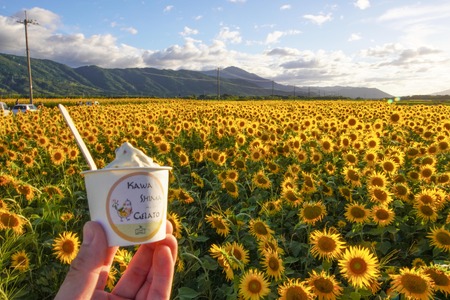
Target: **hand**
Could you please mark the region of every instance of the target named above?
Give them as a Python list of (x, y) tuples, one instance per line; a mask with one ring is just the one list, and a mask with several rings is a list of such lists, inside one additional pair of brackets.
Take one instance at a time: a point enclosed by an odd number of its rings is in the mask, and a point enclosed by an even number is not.
[(171, 291), (174, 272), (174, 267), (177, 255), (177, 239), (172, 235), (173, 229), (171, 223), (167, 221), (166, 239), (153, 243), (141, 245), (135, 254), (123, 275), (111, 293), (105, 292), (105, 288), (109, 271), (118, 247), (108, 247), (106, 237), (101, 224), (91, 221), (85, 224), (83, 231), (84, 239), (77, 256), (73, 261), (69, 271), (55, 298), (59, 300), (78, 299), (169, 299)]

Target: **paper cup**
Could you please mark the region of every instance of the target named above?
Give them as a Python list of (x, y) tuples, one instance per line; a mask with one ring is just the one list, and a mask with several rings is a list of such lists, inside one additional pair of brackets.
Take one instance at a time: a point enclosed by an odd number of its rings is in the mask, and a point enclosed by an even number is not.
[(109, 246), (123, 246), (155, 242), (164, 239), (166, 235), (167, 202), (169, 174), (170, 167), (136, 167), (134, 168), (115, 168), (86, 171), (82, 172), (84, 175), (91, 220), (98, 222), (102, 225), (106, 233)]

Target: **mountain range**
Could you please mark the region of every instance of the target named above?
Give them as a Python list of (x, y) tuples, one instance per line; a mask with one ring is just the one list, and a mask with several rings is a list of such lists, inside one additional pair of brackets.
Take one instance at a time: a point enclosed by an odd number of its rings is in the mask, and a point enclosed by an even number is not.
[[(205, 71), (173, 70), (150, 68), (140, 68), (108, 69), (92, 65), (75, 68), (49, 60), (39, 59), (31, 59), (31, 63), (33, 83), (33, 92), (36, 97), (199, 97), (215, 98), (218, 94), (222, 98), (231, 97), (302, 97), (306, 98), (325, 97), (363, 98), (374, 99), (388, 98), (393, 96), (375, 88), (333, 86), (335, 87), (296, 87), (288, 85), (283, 85), (236, 67)], [(29, 92), (27, 61), (26, 57), (6, 54), (0, 54), (0, 97), (7, 97), (27, 96)]]

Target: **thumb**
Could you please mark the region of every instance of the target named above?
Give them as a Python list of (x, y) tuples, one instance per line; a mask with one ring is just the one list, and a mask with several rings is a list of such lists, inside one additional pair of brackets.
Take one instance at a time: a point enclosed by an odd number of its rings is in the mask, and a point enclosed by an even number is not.
[(106, 266), (107, 271), (111, 264), (116, 248), (112, 251), (108, 246), (105, 234), (100, 224), (89, 220), (84, 226), (83, 233), (83, 242), (76, 258), (72, 261), (70, 269), (66, 277), (57, 294), (55, 299), (90, 299), (95, 290), (100, 277)]

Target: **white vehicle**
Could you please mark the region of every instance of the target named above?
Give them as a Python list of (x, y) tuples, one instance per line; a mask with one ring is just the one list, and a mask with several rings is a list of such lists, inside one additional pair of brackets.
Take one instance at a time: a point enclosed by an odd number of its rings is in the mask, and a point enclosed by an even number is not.
[(38, 111), (38, 108), (33, 104), (17, 104), (12, 108), (12, 112), (14, 115), (18, 113), (19, 112), (24, 113), (30, 111)]
[(0, 115), (6, 116), (10, 114), (11, 112), (9, 108), (6, 104), (7, 103), (1, 102), (0, 103)]

